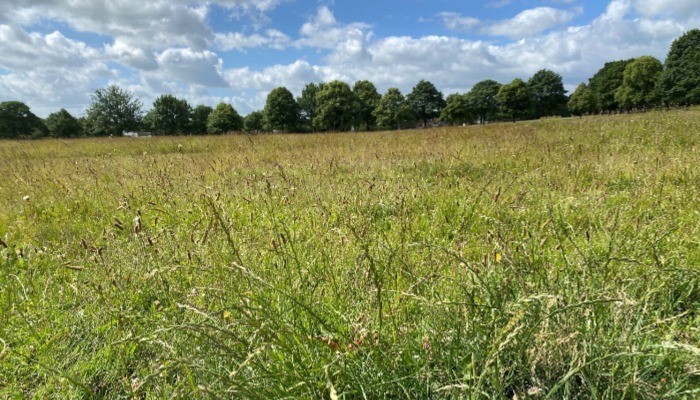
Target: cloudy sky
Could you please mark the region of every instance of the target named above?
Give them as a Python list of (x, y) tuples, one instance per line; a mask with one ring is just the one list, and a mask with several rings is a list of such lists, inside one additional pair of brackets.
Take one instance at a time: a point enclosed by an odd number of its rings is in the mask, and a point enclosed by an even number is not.
[(82, 115), (94, 90), (112, 83), (133, 91), (148, 109), (156, 97), (167, 92), (187, 99), (192, 105), (230, 102), (242, 115), (263, 107), (267, 93), (275, 87), (285, 86), (298, 96), (305, 83), (338, 79), (351, 83), (364, 78), (373, 81), (381, 92), (394, 85), (406, 94), (419, 79), (428, 79), (446, 94), (468, 91), (473, 84), (486, 78), (506, 82), (518, 77), (526, 79), (543, 67), (561, 73), (568, 89), (586, 80), (607, 61), (650, 54), (663, 60), (672, 41), (687, 30), (700, 27), (700, 0), (374, 0), (333, 1), (313, 0), (0, 0), (0, 101), (17, 100), (27, 103), (36, 114), (43, 117), (63, 107), (75, 115)]

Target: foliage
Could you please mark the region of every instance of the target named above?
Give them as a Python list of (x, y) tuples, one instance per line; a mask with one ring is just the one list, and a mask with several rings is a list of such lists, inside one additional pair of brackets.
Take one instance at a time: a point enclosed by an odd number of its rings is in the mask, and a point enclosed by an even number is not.
[(417, 119), (423, 122), (423, 126), (426, 127), (429, 120), (438, 117), (445, 106), (445, 101), (441, 92), (440, 93), (431, 82), (425, 80), (421, 80), (406, 97), (407, 102), (411, 108), (413, 113)]
[(572, 114), (579, 116), (595, 112), (597, 108), (595, 95), (588, 85), (581, 83), (571, 96), (568, 102), (568, 107)]
[(376, 125), (376, 119), (374, 115), (374, 111), (377, 107), (382, 97), (378, 92), (374, 84), (366, 80), (362, 80), (355, 83), (353, 87), (353, 91), (356, 100), (355, 113), (356, 126), (368, 131), (373, 130)]
[(132, 93), (115, 85), (111, 85), (106, 88), (97, 89), (91, 97), (92, 102), (88, 107), (86, 111), (86, 122), (89, 130), (86, 133), (97, 136), (120, 135), (125, 131), (132, 131), (138, 129), (142, 119), (142, 104), (140, 100), (136, 99)]
[(515, 121), (517, 117), (526, 115), (530, 109), (532, 102), (532, 94), (528, 86), (523, 80), (516, 78), (511, 83), (504, 85), (500, 88), (496, 98), (498, 101), (501, 111)]
[(467, 95), (468, 107), (475, 115), (479, 122), (483, 124), (495, 118), (499, 109), (497, 95), (501, 87), (501, 84), (492, 80), (487, 80), (476, 83)]
[(348, 131), (352, 126), (354, 114), (355, 97), (348, 84), (337, 80), (331, 82), (325, 83), (316, 96), (317, 114), (314, 118), (314, 125), (317, 129), (335, 131)]
[(373, 113), (380, 128), (389, 130), (405, 128), (411, 126), (414, 120), (412, 112), (403, 95), (399, 89), (393, 87), (388, 89), (384, 96), (382, 97)]
[(468, 96), (464, 94), (450, 94), (446, 100), (446, 105), (440, 115), (440, 120), (444, 121), (452, 125), (458, 124), (469, 123), (473, 122), (473, 115), (469, 107)]
[(211, 107), (204, 105), (198, 105), (193, 109), (191, 114), (190, 131), (193, 134), (203, 134), (207, 132), (207, 121), (209, 116), (213, 110)]
[(665, 67), (660, 80), (660, 88), (663, 92), (664, 102), (669, 105), (687, 105), (700, 104), (700, 29), (694, 29), (687, 32), (673, 42), (665, 62)]
[(700, 109), (607, 118), (551, 119), (524, 123), (356, 134), (161, 137), (156, 140), (125, 141), (94, 138), (76, 141), (0, 142), (0, 175), (12, 183), (0, 187), (0, 399), (516, 399), (693, 399), (700, 384), (700, 270), (697, 150), (700, 146)]
[(316, 95), (322, 88), (324, 84), (322, 83), (314, 84), (316, 83), (308, 83), (303, 89), (301, 95), (297, 100), (297, 103), (299, 107), (302, 127), (307, 131), (313, 131), (313, 122), (317, 113), (317, 106)]
[(627, 60), (623, 60), (605, 63), (603, 67), (589, 80), (589, 87), (592, 91), (596, 99), (596, 104), (599, 110), (603, 112), (617, 111), (620, 107), (615, 98), (616, 93), (623, 83), (624, 77), (624, 72), (626, 68), (634, 59)]
[(248, 132), (258, 132), (263, 131), (264, 127), (264, 113), (261, 111), (254, 111), (247, 115), (244, 119), (244, 129)]
[(243, 126), (243, 119), (234, 108), (230, 104), (222, 102), (218, 104), (214, 110), (209, 115), (207, 121), (207, 132), (211, 134), (220, 134), (229, 132), (242, 130)]
[(624, 72), (623, 83), (615, 94), (615, 99), (622, 109), (644, 108), (651, 107), (658, 105), (661, 99), (658, 87), (659, 78), (663, 70), (663, 66), (659, 60), (651, 56), (643, 56), (628, 64)]
[(80, 137), (83, 133), (83, 129), (79, 120), (74, 117), (66, 110), (63, 108), (57, 112), (50, 114), (45, 121), (45, 124), (51, 137)]
[(186, 100), (177, 98), (170, 94), (159, 96), (153, 103), (153, 107), (144, 119), (144, 123), (149, 129), (158, 134), (164, 134), (168, 135), (188, 133), (191, 128), (190, 121), (192, 110), (190, 106)]
[(534, 112), (536, 117), (540, 117), (562, 115), (566, 110), (567, 99), (561, 75), (549, 70), (543, 69), (534, 74), (527, 83), (532, 94)]
[(27, 105), (21, 102), (15, 101), (0, 102), (0, 138), (8, 138), (31, 137), (43, 136), (46, 129), (41, 120), (36, 115), (32, 113)]
[(264, 125), (267, 131), (274, 131), (291, 132), (296, 130), (299, 125), (300, 121), (299, 107), (290, 91), (284, 87), (278, 87), (270, 92), (267, 98), (265, 107), (263, 112), (264, 116)]

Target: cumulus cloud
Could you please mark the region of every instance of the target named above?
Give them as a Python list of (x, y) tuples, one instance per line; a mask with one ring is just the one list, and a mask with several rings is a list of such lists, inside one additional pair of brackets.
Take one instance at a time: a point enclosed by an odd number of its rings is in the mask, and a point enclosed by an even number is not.
[(370, 29), (372, 25), (356, 22), (357, 23), (342, 24), (338, 23), (330, 9), (326, 6), (322, 6), (317, 9), (317, 14), (307, 22), (303, 24), (300, 30), (301, 38), (295, 43), (299, 47), (310, 47), (324, 49), (334, 49), (338, 43), (350, 40), (361, 41), (367, 40), (371, 35)]
[(208, 50), (198, 51), (188, 48), (174, 48), (168, 49), (157, 55), (158, 69), (155, 74), (165, 80), (175, 80), (212, 87), (226, 87), (227, 84), (222, 75), (222, 67), (223, 63), (217, 54)]
[(568, 22), (574, 18), (575, 14), (574, 12), (547, 7), (537, 7), (539, 8), (530, 9), (523, 11), (510, 19), (498, 22), (484, 28), (483, 32), (492, 35), (508, 37), (514, 39), (518, 39), (532, 36)]

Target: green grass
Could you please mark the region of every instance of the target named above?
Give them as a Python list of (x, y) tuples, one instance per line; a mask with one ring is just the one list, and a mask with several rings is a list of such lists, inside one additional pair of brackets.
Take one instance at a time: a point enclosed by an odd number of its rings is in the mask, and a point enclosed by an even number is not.
[(270, 398), (653, 399), (693, 399), (700, 395), (700, 109), (684, 111), (384, 133), (62, 140), (0, 143), (0, 398), (145, 398)]

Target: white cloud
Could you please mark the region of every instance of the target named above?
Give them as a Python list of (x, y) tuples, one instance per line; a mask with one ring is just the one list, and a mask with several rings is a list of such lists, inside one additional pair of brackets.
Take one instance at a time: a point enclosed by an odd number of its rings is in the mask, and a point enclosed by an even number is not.
[(216, 43), (218, 47), (224, 51), (237, 50), (241, 51), (247, 48), (264, 47), (280, 50), (285, 48), (290, 45), (291, 39), (283, 33), (274, 29), (268, 29), (264, 35), (257, 34), (247, 35), (237, 32), (231, 32), (224, 34), (216, 33)]
[(696, 0), (633, 0), (635, 10), (641, 14), (648, 17), (653, 16), (665, 16), (672, 15), (679, 16), (698, 15), (700, 12), (700, 3)]
[(480, 25), (482, 23), (479, 19), (462, 15), (458, 13), (450, 12), (442, 12), (435, 15), (441, 19), (444, 25), (449, 29), (453, 31), (469, 31)]
[(334, 49), (338, 43), (350, 40), (366, 41), (373, 35), (370, 31), (371, 25), (363, 23), (352, 23), (344, 25), (337, 22), (333, 14), (328, 7), (322, 6), (317, 9), (317, 14), (307, 22), (303, 24), (300, 30), (301, 37), (296, 43), (296, 47), (309, 47), (325, 49)]
[(165, 80), (174, 80), (212, 87), (226, 87), (228, 85), (222, 76), (222, 67), (223, 63), (217, 54), (208, 50), (198, 51), (188, 48), (169, 48), (156, 56), (159, 68), (154, 74)]
[(501, 21), (485, 27), (482, 31), (491, 35), (503, 36), (515, 39), (529, 37), (565, 23), (573, 19), (575, 15), (574, 12), (547, 7), (537, 7), (539, 8), (530, 9), (523, 11), (510, 19)]

